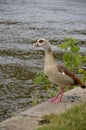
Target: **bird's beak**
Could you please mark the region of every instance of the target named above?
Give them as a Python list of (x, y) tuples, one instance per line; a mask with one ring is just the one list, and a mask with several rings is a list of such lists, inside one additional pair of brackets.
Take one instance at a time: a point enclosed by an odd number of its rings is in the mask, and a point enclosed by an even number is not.
[(34, 43), (33, 46), (34, 47), (39, 47), (39, 44), (38, 43)]
[(33, 47), (36, 47), (35, 43), (36, 44), (35, 42), (33, 45)]

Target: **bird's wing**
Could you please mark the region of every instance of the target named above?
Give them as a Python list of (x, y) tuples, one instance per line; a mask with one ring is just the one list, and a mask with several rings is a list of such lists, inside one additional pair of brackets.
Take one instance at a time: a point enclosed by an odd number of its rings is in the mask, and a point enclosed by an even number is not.
[(82, 82), (76, 75), (71, 72), (65, 67), (62, 65), (58, 64), (57, 67), (59, 72), (63, 73), (61, 74), (66, 74), (67, 75), (73, 79), (75, 84), (80, 84), (78, 85), (82, 86)]

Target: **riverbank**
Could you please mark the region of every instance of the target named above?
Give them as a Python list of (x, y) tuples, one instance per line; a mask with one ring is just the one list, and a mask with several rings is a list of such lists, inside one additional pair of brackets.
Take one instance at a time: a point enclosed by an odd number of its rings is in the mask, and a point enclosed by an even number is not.
[(39, 121), (41, 121), (43, 116), (46, 115), (50, 114), (51, 113), (57, 114), (65, 112), (65, 110), (72, 108), (73, 106), (80, 105), (80, 103), (85, 102), (86, 102), (86, 89), (83, 89), (79, 87), (77, 87), (64, 93), (63, 99), (62, 103), (56, 104), (51, 103), (47, 102), (45, 102), (34, 107), (30, 108), (29, 109), (18, 114), (14, 117), (8, 119), (0, 123), (0, 130), (29, 130), (27, 129), (31, 130), (35, 130), (40, 126)]

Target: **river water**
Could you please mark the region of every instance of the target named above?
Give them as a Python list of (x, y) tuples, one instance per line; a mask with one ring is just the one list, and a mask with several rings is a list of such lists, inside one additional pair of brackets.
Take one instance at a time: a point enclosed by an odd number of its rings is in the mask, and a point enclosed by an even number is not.
[[(39, 50), (35, 51), (32, 47), (32, 43), (34, 43), (38, 38), (43, 37), (48, 39), (49, 40), (56, 39), (60, 40), (65, 36), (70, 37), (74, 37), (80, 41), (82, 41), (86, 44), (86, 0), (14, 0), (0, 0), (0, 121), (1, 121), (9, 117), (14, 115), (15, 112), (21, 109), (24, 109), (28, 107), (31, 107), (31, 103), (35, 94), (35, 92), (39, 89), (41, 89), (36, 85), (34, 85), (33, 80), (37, 72), (43, 71), (42, 70), (44, 62), (44, 60), (43, 51)], [(84, 51), (86, 54), (86, 46), (84, 43)], [(43, 92), (41, 96), (45, 95)]]

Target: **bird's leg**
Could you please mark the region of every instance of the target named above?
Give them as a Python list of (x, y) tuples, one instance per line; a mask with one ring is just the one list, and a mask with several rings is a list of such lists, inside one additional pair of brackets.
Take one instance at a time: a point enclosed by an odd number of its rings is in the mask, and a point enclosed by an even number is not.
[(61, 91), (54, 97), (47, 100), (50, 102), (57, 103), (61, 102), (64, 91), (64, 88), (61, 88)]

